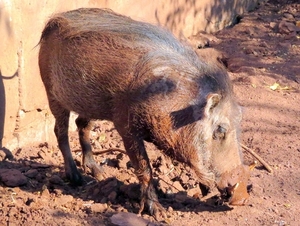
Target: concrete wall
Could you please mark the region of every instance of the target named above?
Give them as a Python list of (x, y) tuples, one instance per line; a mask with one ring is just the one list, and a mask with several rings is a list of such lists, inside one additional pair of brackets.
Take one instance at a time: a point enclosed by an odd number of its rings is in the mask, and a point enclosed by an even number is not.
[(99, 7), (110, 8), (117, 12), (136, 19), (168, 27), (177, 37), (188, 37), (202, 30), (209, 32), (215, 31), (231, 24), (237, 14), (241, 14), (246, 10), (254, 7), (257, 0), (150, 0), (69, 0), (0, 0), (0, 122), (0, 148), (5, 147), (11, 150), (18, 147), (35, 143), (54, 141), (53, 126), (54, 121), (48, 107), (44, 89), (39, 74), (37, 56), (39, 47), (35, 47), (39, 41), (41, 32), (48, 18), (54, 13), (82, 7)]

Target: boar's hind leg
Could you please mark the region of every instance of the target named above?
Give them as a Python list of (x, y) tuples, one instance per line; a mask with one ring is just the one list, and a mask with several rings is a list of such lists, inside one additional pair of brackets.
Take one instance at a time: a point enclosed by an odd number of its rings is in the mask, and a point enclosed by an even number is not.
[(97, 164), (94, 159), (92, 149), (89, 138), (90, 131), (92, 126), (92, 122), (88, 119), (83, 118), (79, 116), (76, 120), (76, 124), (78, 129), (80, 145), (81, 145), (83, 154), (83, 158), (82, 163), (83, 161), (83, 167), (85, 172), (87, 171), (87, 167), (91, 170), (93, 175), (96, 179), (101, 180), (102, 178), (103, 171), (100, 165)]
[(148, 207), (150, 214), (156, 217), (160, 217), (160, 214), (164, 214), (164, 209), (158, 201), (157, 195), (152, 182), (152, 173), (148, 156), (147, 155), (144, 144), (142, 139), (138, 138), (133, 134), (128, 134), (124, 136), (124, 134), (120, 133), (122, 137), (126, 151), (135, 170), (135, 173), (137, 176), (141, 185), (141, 198), (139, 214), (144, 210), (145, 203)]
[(69, 120), (70, 112), (62, 107), (57, 101), (53, 99), (48, 94), (49, 100), (49, 105), (52, 112), (55, 118), (55, 125), (54, 130), (58, 143), (59, 149), (61, 150), (64, 160), (66, 177), (71, 181), (71, 183), (78, 185), (81, 185), (83, 181), (81, 175), (78, 170), (72, 157), (72, 156), (69, 144), (68, 133)]

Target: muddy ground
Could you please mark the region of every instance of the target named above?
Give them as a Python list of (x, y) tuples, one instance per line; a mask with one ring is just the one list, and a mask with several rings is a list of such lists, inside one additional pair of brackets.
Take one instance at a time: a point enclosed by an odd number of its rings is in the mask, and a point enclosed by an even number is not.
[[(214, 48), (222, 54), (216, 54), (226, 66), (232, 79), (236, 96), (243, 109), (243, 117), (241, 135), (241, 143), (254, 150), (272, 167), (274, 173), (270, 173), (259, 163), (252, 172), (251, 179), (252, 186), (251, 197), (247, 205), (240, 207), (234, 207), (226, 205), (215, 205), (218, 197), (214, 196), (208, 199), (203, 200), (196, 178), (190, 169), (164, 156), (149, 143), (147, 147), (158, 187), (160, 201), (167, 210), (166, 223), (175, 225), (300, 225), (300, 111), (300, 5), (298, 1), (278, 1), (272, 0), (260, 4), (255, 10), (244, 15), (234, 27), (223, 30), (211, 36), (207, 36), (211, 48), (197, 50), (201, 54)], [(157, 225), (150, 216), (144, 213), (141, 218), (129, 213), (136, 213), (139, 208), (139, 187), (128, 158), (126, 154), (116, 151), (96, 155), (97, 161), (104, 167), (106, 178), (99, 182), (95, 180), (87, 173), (84, 177), (87, 183), (79, 187), (73, 187), (65, 181), (62, 156), (56, 146), (51, 146), (42, 142), (39, 146), (21, 148), (17, 150), (12, 150), (13, 156), (5, 149), (0, 151), (0, 225), (126, 225), (124, 221), (129, 221), (129, 225)], [(93, 130), (91, 138), (95, 152), (111, 148), (117, 148), (124, 150), (121, 140), (110, 122), (97, 122)], [(76, 133), (70, 133), (72, 150), (79, 167), (81, 161), (80, 148)], [(256, 159), (244, 150), (245, 163), (251, 163)]]

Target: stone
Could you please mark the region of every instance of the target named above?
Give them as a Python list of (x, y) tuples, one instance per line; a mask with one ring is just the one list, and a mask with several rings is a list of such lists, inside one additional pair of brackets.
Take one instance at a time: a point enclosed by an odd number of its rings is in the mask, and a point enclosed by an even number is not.
[(298, 30), (297, 26), (293, 23), (289, 22), (283, 20), (283, 21), (280, 22), (278, 26), (279, 32), (279, 33), (284, 34), (291, 34), (289, 33), (294, 32)]
[(184, 191), (184, 189), (180, 183), (179, 181), (175, 181), (172, 185), (172, 187), (174, 187), (176, 189), (175, 192), (182, 191)]
[(73, 199), (73, 196), (69, 195), (62, 195), (59, 199), (58, 198), (56, 202), (60, 205), (62, 206), (67, 204), (73, 201), (74, 197)]
[(6, 186), (11, 187), (16, 187), (24, 185), (27, 183), (27, 177), (22, 174), (19, 170), (13, 169), (0, 169), (0, 179)]
[(55, 184), (62, 185), (64, 183), (62, 179), (57, 175), (53, 175), (49, 180), (50, 183)]
[(294, 16), (290, 13), (286, 13), (288, 12), (284, 13), (283, 12), (283, 17), (289, 19), (290, 20), (294, 20)]
[(108, 196), (109, 197), (107, 197), (110, 202), (114, 203), (116, 201), (117, 193), (116, 191), (112, 191)]
[(136, 225), (143, 226), (156, 226), (158, 225), (154, 223), (137, 215), (133, 213), (124, 212), (120, 212), (120, 213), (115, 214), (110, 218), (112, 223), (115, 225), (122, 226), (132, 226)]
[(107, 210), (108, 207), (106, 203), (102, 204), (103, 203), (95, 203), (91, 204), (91, 208), (90, 206), (92, 212), (96, 212), (101, 213)]
[(273, 29), (277, 28), (278, 26), (276, 22), (270, 22), (269, 26)]
[(29, 170), (25, 173), (23, 174), (26, 176), (30, 178), (35, 178), (38, 174), (39, 172), (35, 169), (31, 169)]

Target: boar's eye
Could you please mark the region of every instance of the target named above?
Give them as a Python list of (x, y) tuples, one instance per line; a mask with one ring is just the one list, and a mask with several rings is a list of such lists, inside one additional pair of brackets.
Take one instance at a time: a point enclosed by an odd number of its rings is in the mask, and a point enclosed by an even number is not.
[(216, 140), (224, 140), (226, 138), (226, 134), (227, 130), (224, 126), (220, 125), (218, 125), (218, 127), (214, 130), (213, 135), (213, 139)]

